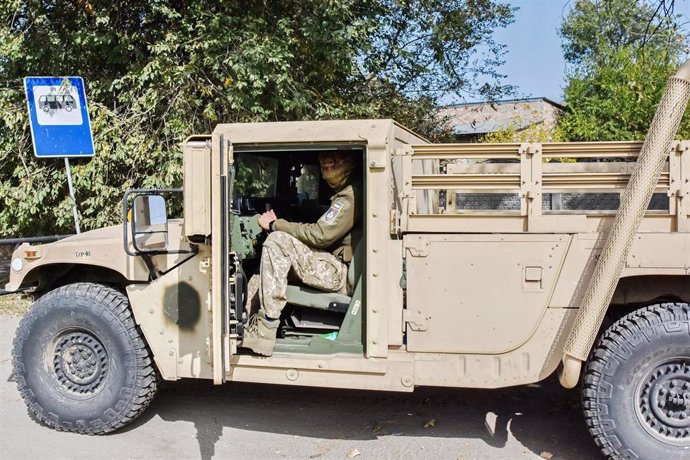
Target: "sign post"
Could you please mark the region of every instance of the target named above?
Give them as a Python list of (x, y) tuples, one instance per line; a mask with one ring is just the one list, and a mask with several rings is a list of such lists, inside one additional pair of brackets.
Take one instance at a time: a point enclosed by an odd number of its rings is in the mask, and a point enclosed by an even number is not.
[(71, 173), (69, 162), (69, 160), (66, 156), (64, 159), (68, 184), (69, 191), (73, 206), (73, 213), (75, 224), (76, 233), (79, 234), (80, 232), (80, 226), (79, 222), (77, 206), (76, 201), (74, 190), (72, 182)]
[(64, 158), (68, 183), (73, 209), (76, 232), (80, 234), (80, 229), (76, 202), (68, 158), (83, 157), (91, 158), (95, 152), (83, 79), (79, 77), (26, 77), (24, 81), (35, 157), (43, 158)]

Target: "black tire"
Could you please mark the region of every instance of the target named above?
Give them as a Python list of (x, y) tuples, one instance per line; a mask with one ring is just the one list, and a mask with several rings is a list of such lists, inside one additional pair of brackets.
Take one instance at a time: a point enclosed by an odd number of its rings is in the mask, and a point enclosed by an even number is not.
[(583, 410), (589, 430), (604, 455), (610, 458), (650, 459), (683, 458), (690, 459), (690, 305), (683, 303), (665, 303), (637, 310), (623, 317), (605, 331), (591, 355), (585, 371), (582, 390)]
[(36, 301), (21, 321), (14, 340), (12, 353), (14, 372), (19, 391), (31, 415), (38, 421), (56, 430), (92, 434), (104, 434), (115, 430), (131, 422), (145, 410), (156, 393), (158, 381), (149, 351), (134, 322), (126, 296), (113, 288), (91, 283), (76, 283), (57, 288)]

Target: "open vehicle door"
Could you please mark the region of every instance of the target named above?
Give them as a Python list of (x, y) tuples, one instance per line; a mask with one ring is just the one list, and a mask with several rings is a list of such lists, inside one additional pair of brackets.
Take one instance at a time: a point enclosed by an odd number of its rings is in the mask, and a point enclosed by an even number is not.
[(212, 320), (213, 376), (214, 384), (223, 384), (230, 369), (230, 358), (237, 348), (238, 309), (241, 311), (241, 298), (237, 299), (236, 293), (232, 292), (236, 286), (234, 270), (231, 270), (230, 241), (230, 228), (231, 202), (234, 174), (233, 146), (230, 140), (221, 135), (214, 135), (212, 140), (211, 173), (212, 232), (214, 236), (212, 256)]

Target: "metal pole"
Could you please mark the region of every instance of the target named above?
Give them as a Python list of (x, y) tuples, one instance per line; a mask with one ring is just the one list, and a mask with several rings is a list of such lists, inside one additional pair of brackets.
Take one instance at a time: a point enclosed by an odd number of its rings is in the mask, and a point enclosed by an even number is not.
[(78, 216), (77, 205), (73, 187), (71, 174), (69, 162), (68, 158), (64, 158), (65, 163), (68, 185), (73, 207), (73, 212), (75, 224), (76, 233), (79, 234), (80, 232), (80, 228)]

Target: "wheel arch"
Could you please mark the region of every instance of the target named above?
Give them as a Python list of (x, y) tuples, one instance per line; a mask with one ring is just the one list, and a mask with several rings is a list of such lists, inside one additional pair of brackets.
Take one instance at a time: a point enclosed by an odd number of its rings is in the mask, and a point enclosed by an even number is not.
[[(690, 275), (638, 275), (621, 278), (619, 281), (607, 311), (607, 317), (614, 321), (635, 310), (659, 303), (672, 302), (690, 303)], [(602, 324), (602, 328), (608, 324), (605, 319)], [(597, 339), (602, 334), (600, 329)]]
[[(595, 326), (597, 330), (594, 341), (588, 351), (588, 356), (607, 328), (620, 319), (633, 312), (650, 306), (669, 302), (690, 303), (690, 275), (662, 274), (653, 274), (651, 275), (633, 275), (620, 278), (604, 316)], [(553, 352), (555, 356), (565, 352), (565, 339), (573, 331), (575, 314), (571, 314), (562, 324), (563, 335), (558, 342), (553, 345)], [(571, 378), (566, 382), (560, 381), (567, 388), (571, 388), (576, 385), (580, 378), (583, 369), (574, 367), (570, 373)], [(558, 364), (554, 361), (549, 361), (548, 369), (558, 370), (559, 375), (563, 375), (565, 363)], [(542, 375), (550, 375), (550, 371)], [(585, 334), (581, 330), (579, 334)]]
[(42, 293), (69, 284), (80, 282), (90, 282), (112, 286), (122, 291), (130, 282), (126, 277), (119, 272), (111, 268), (97, 265), (64, 263), (55, 263), (49, 264), (41, 265), (32, 269), (22, 280), (22, 287), (35, 287), (38, 293)]

